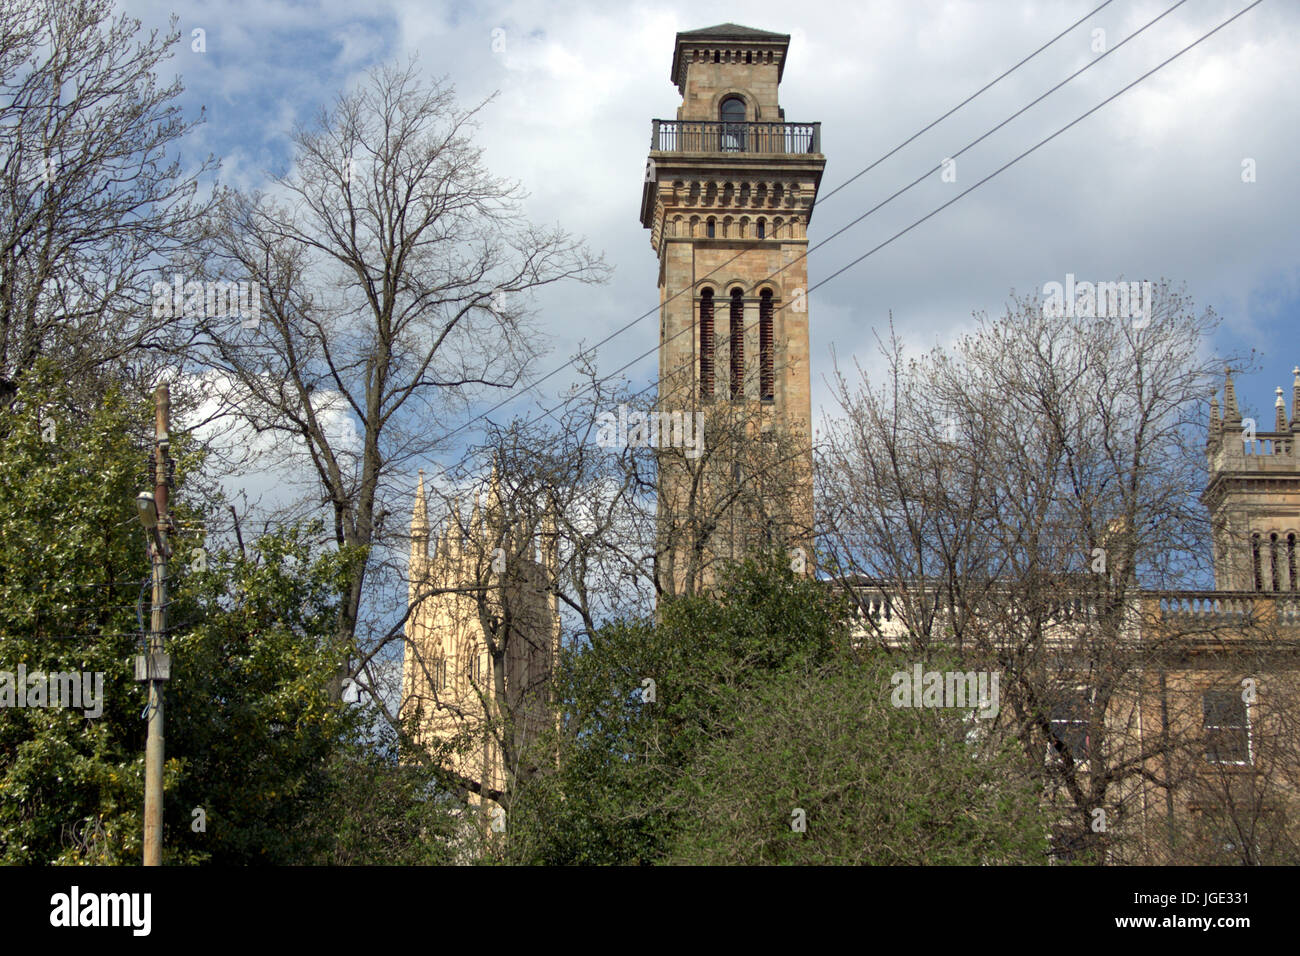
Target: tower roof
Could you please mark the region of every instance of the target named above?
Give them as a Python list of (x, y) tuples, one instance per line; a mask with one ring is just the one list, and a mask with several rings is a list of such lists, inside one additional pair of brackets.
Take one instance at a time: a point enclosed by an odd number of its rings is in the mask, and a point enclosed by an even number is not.
[(786, 34), (782, 34), (761, 30), (732, 23), (725, 23), (714, 26), (695, 30), (678, 32), (677, 38), (719, 38), (789, 40), (790, 36)]
[(671, 72), (671, 80), (680, 90), (684, 88), (686, 61), (683, 56), (684, 48), (721, 43), (745, 43), (767, 48), (778, 47), (776, 58), (779, 82), (784, 69), (784, 55), (789, 45), (790, 35), (761, 30), (732, 23), (725, 23), (709, 27), (677, 33)]

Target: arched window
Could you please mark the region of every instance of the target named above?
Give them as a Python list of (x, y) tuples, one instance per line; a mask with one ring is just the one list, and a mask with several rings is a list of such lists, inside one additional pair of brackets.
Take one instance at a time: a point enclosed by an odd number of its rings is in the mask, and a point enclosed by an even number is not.
[(702, 400), (709, 401), (713, 398), (714, 388), (714, 307), (713, 290), (705, 289), (701, 292), (700, 309), (700, 385)]
[(760, 397), (764, 400), (774, 400), (774, 353), (773, 320), (773, 296), (771, 290), (764, 289), (760, 297)]
[(1281, 571), (1279, 549), (1278, 545), (1279, 541), (1279, 537), (1276, 533), (1272, 533), (1270, 537), (1270, 555), (1271, 577), (1272, 590), (1276, 592), (1281, 590)]
[(766, 220), (761, 218), (757, 222), (757, 238), (762, 239), (766, 238)]
[(1263, 591), (1263, 582), (1261, 564), (1261, 543), (1259, 533), (1254, 533), (1251, 538), (1253, 577), (1253, 590), (1258, 591)]
[(736, 287), (731, 294), (730, 321), (730, 391), (732, 399), (743, 398), (744, 357), (744, 317), (742, 291)]
[(1300, 591), (1300, 581), (1296, 581), (1296, 539), (1295, 532), (1291, 532), (1287, 537), (1287, 570), (1290, 575), (1291, 585), (1291, 591)]
[(716, 232), (715, 221), (712, 217), (707, 220), (706, 231), (707, 238), (711, 239), (716, 237)]
[(721, 131), (722, 151), (745, 151), (745, 134), (746, 108), (743, 99), (737, 96), (730, 96), (723, 100), (720, 111), (722, 124)]

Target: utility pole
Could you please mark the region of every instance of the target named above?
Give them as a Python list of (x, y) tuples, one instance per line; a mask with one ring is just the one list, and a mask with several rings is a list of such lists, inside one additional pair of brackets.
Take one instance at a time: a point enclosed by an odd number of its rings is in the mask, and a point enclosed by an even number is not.
[(166, 536), (172, 530), (168, 508), (170, 467), (169, 440), (170, 395), (168, 386), (163, 384), (154, 392), (156, 411), (156, 437), (153, 468), (155, 485), (153, 493), (142, 493), (137, 500), (141, 520), (150, 535), (150, 552), (152, 568), (152, 612), (147, 654), (136, 657), (135, 679), (148, 684), (147, 734), (145, 768), (144, 845), (143, 860), (145, 866), (161, 866), (163, 801), (164, 727), (163, 688), (170, 675), (170, 661), (163, 644), (167, 623), (167, 561), (171, 550)]

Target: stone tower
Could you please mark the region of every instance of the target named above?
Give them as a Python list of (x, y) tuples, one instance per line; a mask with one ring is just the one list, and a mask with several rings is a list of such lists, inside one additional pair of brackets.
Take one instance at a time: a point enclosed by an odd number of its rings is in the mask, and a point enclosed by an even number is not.
[(1209, 510), (1213, 526), (1215, 581), (1218, 590), (1283, 592), (1300, 590), (1300, 383), (1300, 366), (1294, 370), (1292, 413), (1288, 423), (1282, 387), (1276, 388), (1274, 428), (1267, 432), (1253, 419), (1242, 419), (1230, 371), (1226, 374), (1222, 418), (1217, 396), (1212, 399), (1207, 449), (1209, 482), (1202, 499)]
[[(502, 498), (495, 470), (481, 511), (477, 495), (467, 524), (456, 501), (443, 528), (431, 538), (423, 473), (419, 479), (411, 526), (411, 550), (408, 577), (410, 611), (405, 627), (407, 642), (403, 663), (402, 716), (417, 718), (419, 742), (426, 746), (453, 745), (458, 749), (450, 764), (456, 772), (490, 790), (504, 791), (515, 774), (528, 772), (526, 766), (508, 766), (508, 753), (520, 754), (548, 723), (549, 676), (559, 649), (560, 624), (555, 596), (546, 586), (554, 570), (556, 536), (552, 519), (544, 519), (538, 535), (530, 534), (523, 520), (511, 520)], [(504, 706), (494, 680), (499, 669), (504, 677)]]
[(675, 120), (654, 119), (640, 214), (660, 263), (659, 412), (704, 412), (704, 452), (693, 460), (662, 452), (659, 471), (659, 579), (666, 592), (679, 593), (708, 585), (715, 560), (740, 556), (750, 545), (777, 544), (811, 554), (812, 484), (807, 232), (825, 162), (820, 143), (820, 123), (787, 123), (778, 97), (790, 36), (729, 24), (677, 34), (670, 76), (683, 98)]

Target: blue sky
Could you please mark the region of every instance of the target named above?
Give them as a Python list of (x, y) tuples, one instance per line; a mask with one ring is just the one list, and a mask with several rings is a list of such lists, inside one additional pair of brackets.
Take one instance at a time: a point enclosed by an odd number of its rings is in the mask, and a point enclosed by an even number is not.
[[(187, 83), (184, 105), (209, 117), (186, 150), (223, 157), (222, 181), (258, 187), (291, 163), (288, 135), (376, 64), (416, 55), (428, 76), (448, 75), (466, 105), (499, 93), (482, 114), (481, 140), (492, 172), (516, 179), (530, 192), (529, 215), (582, 236), (616, 269), (610, 284), (549, 289), (535, 301), (551, 341), (543, 371), (657, 303), (656, 263), (637, 213), (651, 118), (673, 116), (680, 99), (668, 76), (675, 32), (730, 21), (793, 35), (780, 98), (789, 121), (822, 121), (825, 194), (1101, 2), (935, 2), (602, 4), (598, 3), (266, 2), (132, 3), (121, 9), (159, 27), (174, 10), (184, 39), (172, 64)], [(1071, 274), (1092, 281), (1163, 276), (1184, 283), (1197, 308), (1212, 307), (1225, 320), (1216, 350), (1258, 353), (1257, 369), (1237, 376), (1242, 410), (1271, 428), (1274, 386), (1291, 394), (1292, 368), (1300, 363), (1299, 158), (1295, 117), (1299, 114), (1300, 4), (1269, 0), (1016, 166), (812, 294), (814, 417), (829, 413), (830, 352), (874, 366), (874, 335), (892, 318), (912, 348), (945, 343), (970, 326), (972, 312), (1002, 312), (1010, 292), (1028, 293)], [(1096, 29), (1109, 47), (1173, 3), (1115, 0), (1085, 25), (893, 158), (817, 206), (809, 238), (823, 238), (1096, 56)], [(957, 177), (964, 188), (1247, 5), (1248, 0), (1189, 0), (1138, 38), (961, 158)], [(810, 257), (812, 284), (948, 199), (952, 188), (933, 177)], [(649, 318), (602, 349), (598, 366), (611, 370), (653, 346), (657, 329)], [(656, 361), (650, 356), (629, 373), (638, 387), (652, 380)], [(1254, 160), (1256, 182), (1242, 182), (1242, 162)], [(205, 51), (191, 50), (194, 29), (204, 30)], [(537, 407), (523, 397), (518, 412)]]

